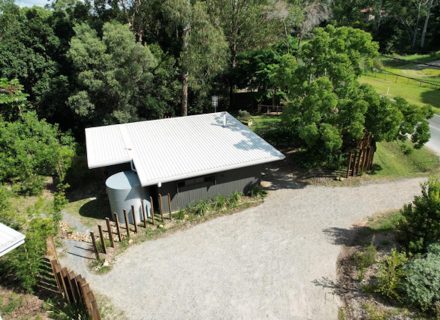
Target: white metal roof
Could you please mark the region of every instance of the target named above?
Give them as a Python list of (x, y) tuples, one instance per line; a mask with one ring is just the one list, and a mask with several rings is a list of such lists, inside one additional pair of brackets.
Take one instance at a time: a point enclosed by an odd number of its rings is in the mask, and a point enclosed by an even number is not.
[(214, 113), (147, 121), (90, 128), (86, 128), (86, 143), (88, 164), (89, 168), (95, 168), (133, 161), (135, 167), (142, 185), (147, 186), (217, 172), (280, 160), (285, 156), (227, 112)]
[(24, 235), (5, 225), (0, 223), (0, 257), (24, 243), (25, 236)]

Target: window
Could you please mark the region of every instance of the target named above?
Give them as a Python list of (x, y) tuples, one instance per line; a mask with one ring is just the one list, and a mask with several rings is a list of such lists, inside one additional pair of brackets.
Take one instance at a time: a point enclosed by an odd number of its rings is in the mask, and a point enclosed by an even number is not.
[(185, 180), (181, 181), (177, 183), (177, 191), (184, 191), (184, 189), (192, 189), (192, 188), (205, 186), (208, 187), (212, 185), (215, 185), (215, 176), (204, 176), (202, 177), (198, 177)]

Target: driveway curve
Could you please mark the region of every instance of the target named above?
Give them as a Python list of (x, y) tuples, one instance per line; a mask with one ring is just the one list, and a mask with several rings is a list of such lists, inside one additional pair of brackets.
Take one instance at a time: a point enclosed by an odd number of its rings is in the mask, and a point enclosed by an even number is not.
[(338, 240), (357, 221), (377, 212), (399, 208), (419, 192), (422, 179), (411, 179), (354, 187), (337, 187), (307, 186), (301, 189), (289, 188), (271, 191), (263, 204), (230, 216), (224, 216), (156, 240), (130, 247), (125, 253), (118, 257), (112, 271), (104, 275), (87, 274), (87, 279), (95, 290), (108, 296), (118, 309), (124, 311), (129, 319), (302, 319), (337, 319), (339, 299), (332, 292), (316, 284), (320, 279), (336, 279), (336, 263), (341, 244)]

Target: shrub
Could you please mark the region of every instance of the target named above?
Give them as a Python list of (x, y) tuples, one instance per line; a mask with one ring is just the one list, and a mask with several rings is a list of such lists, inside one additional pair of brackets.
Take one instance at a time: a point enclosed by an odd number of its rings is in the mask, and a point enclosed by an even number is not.
[(404, 206), (404, 207), (401, 211), (403, 218), (399, 225), (399, 229), (403, 240), (409, 251), (413, 253), (425, 252), (429, 245), (440, 241), (440, 181), (436, 178), (432, 178), (427, 183), (422, 184), (422, 194), (415, 197), (412, 203)]
[(222, 210), (226, 207), (227, 203), (227, 202), (226, 198), (222, 195), (218, 195), (214, 200), (212, 204), (212, 208), (217, 211), (221, 211)]
[(423, 257), (416, 258), (407, 263), (405, 270), (406, 275), (402, 283), (402, 289), (405, 295), (406, 301), (412, 305), (419, 308), (423, 311), (435, 311), (436, 307), (440, 302), (440, 244), (429, 248), (428, 254)]
[(244, 110), (239, 110), (238, 113), (238, 117), (240, 121), (249, 121), (251, 117), (250, 113), (248, 111)]
[(405, 253), (400, 253), (395, 249), (393, 249), (390, 255), (386, 257), (386, 259), (380, 262), (378, 271), (377, 280), (376, 292), (390, 299), (400, 300), (399, 287), (403, 278), (404, 278), (405, 274), (404, 266), (408, 259)]
[(193, 206), (192, 205), (191, 211), (196, 215), (204, 215), (209, 211), (210, 207), (209, 202), (205, 200), (202, 200), (198, 202)]
[(37, 283), (41, 266), (46, 250), (46, 241), (47, 237), (54, 234), (54, 225), (52, 220), (48, 218), (41, 218), (37, 217), (30, 221), (28, 226), (25, 231), (26, 239), (25, 243), (13, 251), (3, 258), (0, 264), (0, 269), (2, 274), (9, 274), (15, 277), (26, 291), (32, 292), (34, 287)]
[(235, 192), (227, 199), (227, 203), (228, 207), (233, 208), (235, 208), (239, 203), (241, 199), (242, 194), (239, 192)]

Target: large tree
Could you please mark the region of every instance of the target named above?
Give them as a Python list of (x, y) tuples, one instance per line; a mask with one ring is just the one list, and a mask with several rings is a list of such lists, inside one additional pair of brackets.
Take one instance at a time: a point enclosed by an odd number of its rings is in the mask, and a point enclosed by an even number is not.
[(72, 39), (68, 55), (72, 62), (76, 72), (76, 91), (68, 98), (68, 104), (83, 123), (89, 125), (116, 123), (120, 123), (138, 120), (140, 116), (148, 118), (158, 118), (170, 112), (167, 102), (172, 106), (173, 95), (167, 91), (173, 89), (173, 84), (169, 77), (168, 63), (162, 53), (158, 48), (153, 49), (159, 58), (155, 57), (148, 46), (136, 42), (133, 34), (127, 26), (115, 22), (104, 24), (102, 37), (88, 25), (82, 24), (75, 27), (75, 35)]
[(373, 60), (377, 55), (377, 44), (371, 41), (371, 36), (363, 31), (346, 27), (337, 28), (329, 26), (324, 29), (319, 28), (314, 31), (313, 36), (298, 52), (299, 63), (292, 61), (295, 76), (286, 78), (290, 83), (291, 89), (287, 95), (287, 107), (284, 115), (284, 124), (290, 128), (307, 149), (317, 154), (325, 155), (332, 162), (342, 152), (354, 147), (366, 132), (371, 133), (375, 141), (412, 138), (416, 147), (422, 146), (429, 138), (429, 127), (426, 120), (431, 110), (410, 105), (404, 100), (400, 98), (393, 101), (385, 97), (381, 97), (369, 86), (359, 84), (357, 80), (363, 71), (371, 66)]

